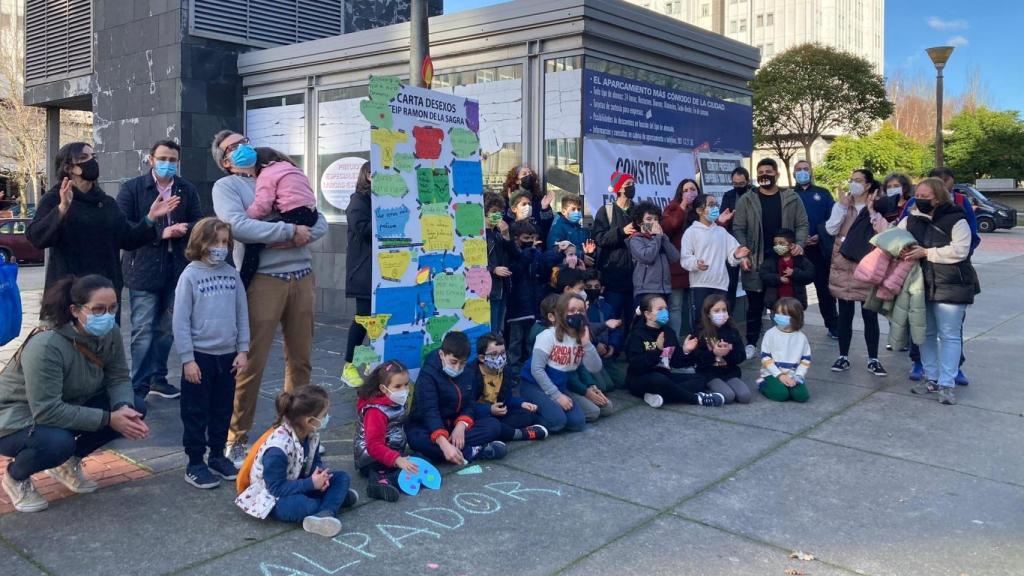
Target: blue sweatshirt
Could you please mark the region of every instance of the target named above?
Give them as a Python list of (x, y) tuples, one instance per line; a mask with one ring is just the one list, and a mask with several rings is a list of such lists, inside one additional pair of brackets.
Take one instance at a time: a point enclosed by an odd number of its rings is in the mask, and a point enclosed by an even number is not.
[(811, 184), (805, 188), (799, 185), (793, 188), (803, 203), (808, 218), (809, 230), (808, 235), (828, 236), (823, 226), (831, 215), (832, 209), (835, 202), (830, 192), (821, 187)]

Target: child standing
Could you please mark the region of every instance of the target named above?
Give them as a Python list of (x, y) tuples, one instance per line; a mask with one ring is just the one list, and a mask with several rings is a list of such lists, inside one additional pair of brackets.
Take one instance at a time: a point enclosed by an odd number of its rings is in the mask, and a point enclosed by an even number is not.
[(706, 406), (723, 406), (726, 400), (721, 393), (706, 393), (707, 377), (703, 375), (674, 372), (671, 369), (693, 366), (697, 357), (691, 353), (698, 347), (698, 340), (690, 334), (681, 345), (677, 336), (668, 324), (669, 320), (668, 306), (664, 298), (657, 295), (647, 295), (642, 299), (627, 341), (627, 356), (629, 363), (627, 383), (629, 390), (634, 396), (641, 397), (650, 407), (659, 408), (666, 402), (692, 404)]
[[(235, 374), (246, 367), (250, 333), (245, 291), (237, 271), (225, 262), (232, 244), (231, 225), (215, 218), (204, 218), (195, 225), (186, 248), (186, 258), (191, 261), (179, 278), (176, 289), (172, 321), (174, 339), (183, 365), (181, 384), (180, 412), (184, 430), (182, 441), (188, 460), (185, 477), (186, 481), (197, 488), (208, 489), (217, 487), (220, 482), (214, 473), (225, 479), (235, 479), (238, 472), (234, 464), (223, 455), (234, 404)], [(203, 462), (208, 448), (209, 459)]]
[(782, 297), (773, 306), (775, 326), (766, 333), (762, 342), (762, 360), (761, 377), (758, 381), (759, 389), (763, 395), (772, 400), (779, 401), (792, 400), (798, 402), (806, 402), (809, 398), (809, 392), (804, 382), (811, 363), (811, 351), (808, 340), (802, 332), (804, 317), (804, 309), (800, 302), (791, 297)]
[(716, 224), (721, 216), (717, 199), (710, 195), (699, 195), (692, 204), (692, 209), (698, 217), (683, 235), (681, 243), (681, 266), (689, 272), (692, 305), (691, 318), (693, 328), (700, 326), (701, 308), (706, 298), (712, 294), (726, 295), (729, 285), (729, 276), (726, 266), (741, 266), (744, 270), (749, 269), (749, 248), (740, 247), (735, 238), (724, 228)]
[(589, 236), (588, 231), (582, 227), (581, 223), (583, 216), (580, 197), (573, 195), (562, 197), (560, 216), (555, 218), (547, 237), (547, 245), (549, 249), (554, 248), (559, 242), (568, 241), (575, 246), (576, 254), (584, 254), (584, 244)]
[(418, 474), (418, 466), (402, 455), (407, 445), (403, 426), (405, 418), (405, 407), (409, 391), (409, 373), (403, 364), (395, 359), (378, 365), (367, 377), (363, 385), (357, 391), (357, 412), (359, 417), (353, 442), (355, 464), (361, 475), (368, 479), (367, 495), (371, 498), (394, 503), (399, 499), (397, 484), (400, 469), (414, 475)]
[(489, 297), (491, 312), (491, 331), (503, 333), (506, 315), (507, 298), (511, 289), (513, 274), (509, 266), (517, 252), (510, 238), (509, 225), (501, 218), (505, 208), (505, 200), (499, 194), (487, 193), (484, 199), (486, 219), (487, 265), (492, 278), (492, 285)]
[(333, 537), (340, 533), (342, 526), (336, 516), (341, 508), (353, 506), (359, 497), (349, 488), (350, 478), (344, 471), (332, 472), (324, 468), (319, 453), (319, 431), (327, 425), (329, 404), (327, 392), (321, 387), (311, 384), (293, 393), (283, 391), (278, 395), (275, 404), (277, 415), (273, 430), (259, 448), (252, 463), (249, 486), (239, 494), (235, 501), (242, 510), (259, 519), (271, 518), (285, 522), (301, 522), (304, 530), (327, 537)]
[(698, 330), (700, 344), (695, 351), (697, 358), (697, 373), (704, 375), (709, 379), (708, 387), (711, 391), (721, 393), (727, 404), (734, 402), (745, 404), (751, 402), (751, 391), (747, 384), (741, 380), (742, 373), (740, 364), (746, 360), (744, 345), (740, 335), (730, 321), (727, 296), (720, 294), (714, 294), (707, 297), (703, 304)]
[(553, 325), (539, 334), (535, 341), (531, 362), (523, 368), (521, 376), (521, 392), (527, 401), (537, 405), (541, 424), (552, 433), (583, 430), (586, 424), (585, 415), (581, 403), (569, 396), (568, 379), (581, 365), (593, 372), (601, 369), (601, 360), (591, 340), (586, 320), (586, 303), (578, 294), (566, 293), (559, 296), (553, 316)]
[(510, 233), (516, 244), (516, 250), (509, 265), (513, 276), (516, 280), (512, 285), (507, 299), (508, 359), (514, 381), (518, 382), (518, 375), (524, 360), (528, 355), (530, 349), (526, 345), (530, 330), (535, 320), (540, 290), (538, 286), (540, 250), (534, 246), (537, 242), (537, 228), (528, 221), (517, 221), (510, 226)]
[(447, 461), (457, 465), (476, 459), (502, 459), (507, 453), (507, 446), (498, 439), (502, 427), (494, 417), (476, 415), (472, 392), (473, 376), (464, 370), (471, 350), (468, 338), (463, 332), (449, 332), (443, 339), (441, 349), (427, 357), (417, 380), (415, 398), (405, 429), (410, 447), (433, 461)]
[[(310, 227), (316, 225), (319, 215), (316, 209), (316, 197), (308, 178), (290, 157), (271, 148), (260, 147), (256, 148), (257, 158), (255, 169), (256, 176), (255, 199), (245, 212), (251, 218), (261, 220), (275, 212), (281, 215), (275, 221)], [(265, 245), (261, 244), (247, 244), (240, 270), (241, 277), (245, 285), (249, 285), (259, 266), (259, 256)]]
[(765, 255), (765, 259), (759, 269), (759, 275), (765, 288), (765, 305), (773, 310), (775, 302), (784, 297), (796, 298), (806, 310), (808, 304), (806, 286), (814, 281), (815, 270), (813, 264), (802, 255), (792, 255), (792, 248), (795, 244), (795, 234), (791, 229), (781, 228), (775, 234), (773, 240), (773, 252)]
[(493, 417), (501, 423), (501, 432), (499, 437), (501, 441), (525, 440), (532, 441), (545, 439), (549, 432), (542, 426), (536, 424), (537, 406), (518, 397), (512, 395), (512, 379), (508, 364), (504, 340), (499, 334), (489, 333), (480, 337), (476, 342), (477, 359), (468, 366), (468, 370), (474, 379), (471, 398), (477, 403), (477, 413), (487, 417)]
[(634, 261), (633, 278), (634, 297), (636, 304), (646, 294), (656, 294), (667, 299), (671, 291), (671, 276), (669, 265), (669, 260), (679, 260), (680, 256), (679, 251), (671, 242), (660, 226), (661, 210), (652, 202), (640, 202), (633, 211), (633, 224), (636, 231), (628, 238), (627, 243)]

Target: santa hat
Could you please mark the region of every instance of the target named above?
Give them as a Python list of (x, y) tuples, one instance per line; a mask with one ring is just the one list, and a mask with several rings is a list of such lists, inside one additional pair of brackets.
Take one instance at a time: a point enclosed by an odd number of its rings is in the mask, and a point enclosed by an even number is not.
[(611, 192), (618, 194), (626, 181), (634, 179), (634, 176), (630, 174), (616, 171), (611, 176), (610, 180), (611, 184), (608, 189)]

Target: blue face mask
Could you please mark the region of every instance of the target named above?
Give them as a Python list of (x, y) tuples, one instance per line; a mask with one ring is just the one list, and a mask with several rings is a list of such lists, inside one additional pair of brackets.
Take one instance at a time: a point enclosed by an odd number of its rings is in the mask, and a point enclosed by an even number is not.
[(773, 315), (773, 319), (776, 325), (780, 328), (789, 328), (791, 321), (790, 316), (782, 314), (776, 313)]
[(112, 330), (115, 325), (115, 315), (111, 313), (97, 315), (88, 315), (84, 328), (87, 333), (97, 337), (103, 337)]
[(172, 178), (177, 174), (178, 164), (177, 162), (157, 160), (155, 164), (154, 171), (159, 178)]
[(249, 168), (255, 165), (257, 159), (257, 155), (254, 148), (247, 144), (242, 144), (235, 149), (231, 154), (229, 158), (233, 165), (238, 168)]
[(669, 313), (667, 309), (662, 309), (656, 312), (656, 321), (658, 324), (663, 326), (669, 322)]
[(798, 184), (803, 185), (809, 183), (811, 180), (811, 175), (809, 171), (804, 170), (800, 170), (795, 172), (795, 179)]
[(707, 217), (710, 222), (715, 222), (720, 216), (720, 208), (717, 206), (710, 208), (707, 212)]
[(573, 223), (579, 223), (583, 218), (582, 212), (578, 211), (574, 211), (569, 213), (567, 217), (568, 220)]
[(457, 369), (445, 364), (443, 366), (443, 371), (449, 376), (453, 378), (460, 376), (463, 372), (465, 368), (459, 368)]
[(228, 249), (225, 247), (210, 247), (209, 250), (209, 258), (211, 262), (216, 263), (220, 263), (225, 261), (227, 257), (228, 253)]

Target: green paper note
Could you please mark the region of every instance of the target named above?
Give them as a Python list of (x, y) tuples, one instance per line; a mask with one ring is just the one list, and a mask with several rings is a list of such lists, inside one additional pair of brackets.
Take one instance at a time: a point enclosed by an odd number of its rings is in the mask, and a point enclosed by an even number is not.
[(403, 197), (407, 192), (407, 186), (402, 176), (395, 174), (386, 174), (374, 173), (371, 183), (371, 189), (374, 194), (380, 196)]
[(422, 350), (421, 356), (421, 360), (426, 359), (428, 355), (441, 348), (441, 342), (436, 342), (424, 346)]
[(391, 129), (393, 125), (392, 113), (388, 104), (369, 100), (362, 100), (360, 103), (360, 110), (365, 119), (373, 126), (380, 128)]
[(465, 303), (466, 295), (466, 288), (465, 277), (461, 275), (443, 273), (435, 276), (433, 281), (434, 299), (435, 306), (439, 309), (461, 309)]
[(369, 83), (369, 91), (370, 97), (374, 102), (386, 103), (392, 100), (401, 89), (400, 78), (393, 76), (371, 76)]
[(441, 343), (444, 336), (458, 321), (458, 316), (434, 316), (427, 319), (426, 330), (430, 336), (432, 343)]
[(444, 203), (433, 203), (431, 204), (424, 204), (421, 209), (422, 215), (448, 216), (449, 205)]
[(461, 236), (482, 236), (484, 225), (484, 216), (483, 207), (479, 204), (463, 203), (454, 205), (455, 211), (456, 231)]
[(450, 130), (450, 139), (454, 155), (459, 158), (468, 158), (474, 155), (479, 149), (479, 140), (477, 135), (473, 132), (464, 128), (455, 127)]
[(378, 362), (381, 358), (372, 347), (364, 345), (360, 345), (355, 348), (352, 362), (358, 367), (363, 366), (368, 366)]
[(396, 153), (394, 157), (394, 167), (401, 172), (412, 172), (415, 159), (413, 153)]
[(438, 203), (447, 204), (450, 200), (448, 177), (446, 169), (442, 168), (434, 169), (421, 167), (416, 169), (417, 176), (418, 198), (421, 204), (431, 204)]

